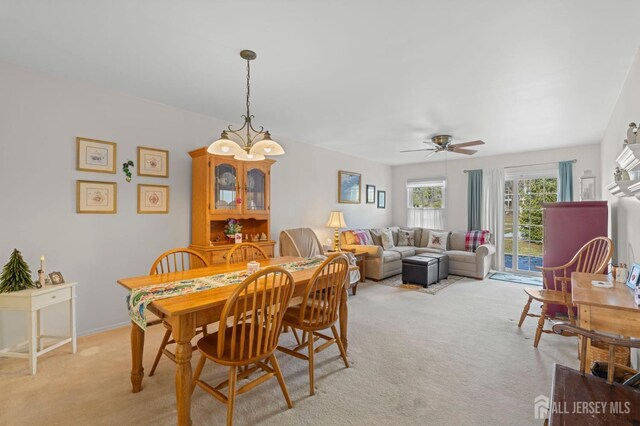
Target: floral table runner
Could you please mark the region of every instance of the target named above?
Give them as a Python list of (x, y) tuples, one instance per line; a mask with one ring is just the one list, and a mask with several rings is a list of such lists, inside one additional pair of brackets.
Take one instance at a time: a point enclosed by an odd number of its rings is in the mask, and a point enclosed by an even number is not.
[[(147, 306), (153, 301), (197, 292), (240, 283), (250, 275), (246, 270), (243, 270), (186, 280), (160, 284), (143, 287), (132, 290), (126, 299), (131, 320), (146, 331), (146, 322), (145, 311)], [(299, 261), (269, 266), (280, 266), (290, 272), (294, 272), (314, 268), (321, 264), (324, 258), (312, 258)]]

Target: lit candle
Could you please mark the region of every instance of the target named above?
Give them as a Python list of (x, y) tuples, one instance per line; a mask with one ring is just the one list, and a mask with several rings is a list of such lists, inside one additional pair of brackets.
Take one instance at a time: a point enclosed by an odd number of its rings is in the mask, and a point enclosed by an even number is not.
[(45, 270), (45, 257), (43, 256), (41, 256), (40, 261), (40, 270), (43, 271)]

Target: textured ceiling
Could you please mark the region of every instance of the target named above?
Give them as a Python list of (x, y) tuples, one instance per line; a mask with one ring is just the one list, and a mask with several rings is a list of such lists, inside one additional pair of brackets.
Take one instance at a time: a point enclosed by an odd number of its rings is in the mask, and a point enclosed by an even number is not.
[[(259, 57), (252, 65), (252, 109), (256, 123), (270, 130), (275, 140), (303, 142), (389, 164), (415, 163), (423, 160), (420, 154), (400, 154), (398, 150), (420, 148), (422, 140), (436, 133), (453, 133), (455, 142), (481, 138), (486, 142), (479, 155), (490, 155), (599, 142), (640, 40), (638, 21), (640, 3), (636, 0), (543, 0), (303, 1), (206, 1), (182, 0), (38, 1), (0, 0), (0, 60), (95, 84), (238, 123), (244, 110), (245, 64), (237, 54), (244, 47), (257, 51)], [(214, 140), (221, 129), (211, 129)]]

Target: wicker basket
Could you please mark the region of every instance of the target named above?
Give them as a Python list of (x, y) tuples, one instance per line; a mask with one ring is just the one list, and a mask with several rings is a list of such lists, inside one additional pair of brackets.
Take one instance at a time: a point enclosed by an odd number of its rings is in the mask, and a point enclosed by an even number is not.
[[(601, 342), (592, 342), (590, 348), (590, 359), (589, 365), (596, 361), (605, 362), (609, 362), (609, 345)], [(630, 366), (630, 349), (625, 347), (616, 347), (614, 354), (614, 361), (616, 365)]]

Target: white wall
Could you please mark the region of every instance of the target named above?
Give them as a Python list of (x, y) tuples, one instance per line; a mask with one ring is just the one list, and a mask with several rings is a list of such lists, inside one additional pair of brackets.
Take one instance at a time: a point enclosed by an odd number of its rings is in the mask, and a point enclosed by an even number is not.
[[(451, 160), (452, 156), (460, 157), (456, 154), (446, 154), (450, 157), (447, 166), (447, 202), (448, 228), (454, 230), (467, 230), (467, 197), (468, 175), (464, 173), (465, 169), (469, 170), (562, 161), (575, 159), (579, 160), (573, 166), (574, 188), (574, 197), (578, 198), (579, 190), (579, 178), (583, 173), (585, 169), (591, 169), (596, 175), (599, 183), (602, 178), (599, 174), (600, 167), (599, 156), (600, 152), (598, 144), (575, 147), (487, 157), (474, 157), (456, 160)], [(444, 161), (437, 161), (393, 167), (393, 196), (392, 200), (393, 212), (393, 223), (406, 226), (407, 216), (406, 190), (405, 186), (408, 179), (445, 176), (445, 166)], [(444, 157), (444, 153), (435, 154)]]
[(613, 111), (601, 145), (601, 174), (606, 177), (602, 182), (602, 190), (609, 202), (611, 217), (611, 234), (615, 244), (614, 261), (630, 264), (636, 262), (640, 257), (640, 200), (633, 198), (618, 198), (611, 196), (605, 186), (613, 181), (613, 171), (616, 166), (616, 159), (623, 147), (623, 142), (626, 137), (626, 131), (630, 122), (640, 123), (640, 52), (635, 58)]
[[(40, 255), (46, 255), (48, 271), (61, 271), (67, 281), (78, 281), (78, 330), (85, 333), (127, 322), (125, 291), (115, 284), (118, 278), (145, 274), (157, 255), (169, 248), (188, 245), (190, 233), (190, 159), (188, 151), (208, 144), (228, 124), (213, 118), (90, 86), (62, 80), (0, 63), (0, 191), (2, 203), (0, 210), (0, 266), (5, 263), (14, 247), (22, 251), (35, 276)], [(372, 183), (391, 194), (391, 168), (296, 142), (281, 141), (288, 153), (278, 158), (272, 170), (272, 238), (277, 239), (280, 229), (302, 226), (317, 228), (324, 240), (332, 232), (323, 227), (332, 209), (342, 209), (350, 226), (381, 226), (390, 223), (391, 209), (378, 209), (373, 205), (337, 205), (337, 171), (341, 169), (363, 173), (363, 183)], [(75, 171), (75, 140), (78, 136), (117, 142), (118, 166), (127, 159), (136, 160), (136, 147), (140, 145), (170, 150), (170, 179), (139, 178), (135, 168), (133, 181), (128, 184), (119, 168), (117, 175)], [(114, 215), (75, 214), (75, 181), (80, 179), (118, 182), (118, 213)], [(171, 185), (171, 205), (169, 215), (140, 215), (136, 213), (136, 183), (146, 183)], [(14, 342), (20, 336), (8, 336), (16, 315), (0, 313), (0, 345)], [(271, 129), (276, 138), (278, 129)]]

